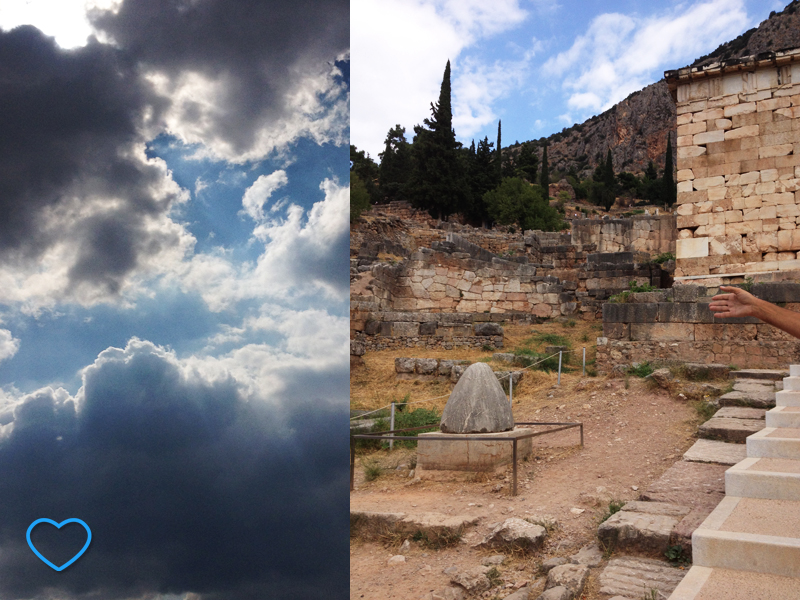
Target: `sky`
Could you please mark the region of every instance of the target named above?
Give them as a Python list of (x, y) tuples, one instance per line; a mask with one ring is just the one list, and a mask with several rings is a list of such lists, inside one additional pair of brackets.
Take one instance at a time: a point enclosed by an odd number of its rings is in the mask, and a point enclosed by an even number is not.
[[(213, 600), (269, 598), (339, 598), (348, 586), (346, 424), (348, 420), (349, 153), (350, 85), (349, 3), (338, 0), (3, 0), (0, 10), (0, 290), (0, 598)], [(93, 536), (86, 554), (60, 573), (35, 557), (24, 537), (29, 524), (39, 518), (84, 520)], [(43, 523), (31, 532), (34, 546), (57, 565), (67, 561), (85, 541), (85, 532), (74, 522), (60, 530)]]
[(665, 70), (683, 67), (768, 18), (770, 11), (781, 11), (789, 0), (515, 0), (496, 0), (490, 3), (479, 0), (351, 0), (351, 36), (354, 59), (351, 142), (378, 162), (388, 130), (398, 124), (406, 128), (406, 139), (413, 140), (413, 126), (430, 116), (430, 103), (437, 100), (447, 59), (451, 61), (453, 124), (458, 140), (467, 145), (484, 137), (496, 143), (498, 120), (502, 120), (503, 146), (547, 136), (601, 113), (637, 90), (662, 78)]

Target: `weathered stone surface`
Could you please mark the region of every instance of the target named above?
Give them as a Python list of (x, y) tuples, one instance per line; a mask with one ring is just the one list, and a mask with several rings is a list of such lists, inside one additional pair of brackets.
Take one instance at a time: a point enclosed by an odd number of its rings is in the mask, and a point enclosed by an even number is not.
[(637, 512), (658, 515), (662, 515), (678, 517), (682, 517), (690, 512), (690, 508), (685, 506), (669, 503), (659, 502), (631, 501), (625, 504), (622, 508), (623, 511)]
[(464, 600), (466, 597), (464, 592), (461, 588), (448, 586), (441, 590), (434, 592), (432, 592), (422, 597), (421, 600)]
[(532, 524), (520, 518), (512, 517), (495, 527), (478, 546), (488, 548), (501, 548), (518, 549), (524, 551), (533, 551), (541, 547), (547, 531), (541, 526)]
[(477, 336), (503, 336), (503, 327), (496, 323), (476, 323), (474, 326), (474, 334)]
[(505, 596), (504, 600), (529, 600), (530, 596), (530, 588), (526, 586), (509, 595)]
[(483, 566), (478, 566), (463, 572), (459, 572), (451, 578), (451, 582), (463, 587), (467, 592), (478, 593), (488, 590), (492, 585), (486, 575), (490, 568)]
[(677, 569), (662, 561), (651, 560), (635, 557), (619, 557), (611, 560), (600, 576), (600, 590), (601, 594), (618, 595), (635, 599), (643, 598), (650, 590), (655, 589), (661, 594), (659, 598), (667, 598), (681, 581), (687, 572)]
[(564, 586), (574, 597), (580, 596), (583, 590), (589, 575), (589, 567), (582, 565), (570, 564), (566, 564), (554, 568), (548, 573), (546, 587), (548, 589)]
[(727, 365), (717, 364), (686, 363), (684, 366), (686, 377), (691, 380), (724, 379), (728, 377), (730, 369)]
[(504, 561), (506, 557), (502, 554), (498, 554), (482, 559), (481, 564), (485, 566), (501, 565)]
[(714, 463), (722, 465), (734, 465), (746, 458), (746, 445), (729, 443), (713, 440), (699, 439), (683, 456), (684, 461), (704, 463)]
[(725, 494), (724, 481), (724, 474), (728, 467), (723, 465), (678, 461), (671, 467), (657, 480), (650, 485), (640, 496), (642, 500), (670, 503), (695, 508), (699, 506), (709, 506), (713, 508), (721, 501)]
[(722, 407), (713, 416), (736, 419), (757, 419), (764, 420), (766, 411), (765, 409), (752, 408), (746, 407)]
[(515, 360), (515, 355), (512, 353), (494, 353), (492, 356), (492, 360), (500, 362), (505, 362), (510, 363)]
[(747, 437), (759, 431), (765, 427), (765, 421), (756, 419), (743, 419), (719, 417), (715, 416), (700, 426), (698, 432), (700, 436), (704, 438), (743, 444), (745, 443)]
[(416, 359), (412, 358), (401, 357), (399, 358), (395, 358), (395, 371), (398, 373), (413, 373), (415, 368)]
[(415, 370), (417, 374), (424, 375), (433, 375), (436, 373), (438, 365), (438, 359), (433, 359), (417, 358), (415, 361)]
[(350, 340), (350, 354), (354, 356), (363, 356), (366, 351), (364, 342), (359, 340)]
[(507, 431), (513, 428), (514, 421), (510, 404), (490, 367), (484, 363), (475, 363), (467, 368), (459, 379), (452, 392), (443, 411), (440, 427), (444, 433), (481, 433)]
[(546, 590), (538, 596), (537, 600), (571, 600), (575, 597), (569, 589), (563, 586), (557, 586)]
[(746, 392), (735, 390), (721, 396), (717, 401), (720, 406), (743, 406), (761, 408), (773, 408), (775, 405), (775, 393), (770, 391)]
[(570, 561), (563, 557), (553, 557), (542, 562), (541, 570), (545, 572), (549, 572), (552, 568), (566, 564)]
[(584, 565), (590, 567), (597, 567), (602, 563), (603, 555), (597, 543), (585, 546), (577, 553), (570, 557), (570, 563), (575, 564)]
[(603, 543), (623, 552), (635, 552), (657, 556), (663, 556), (669, 545), (670, 535), (674, 526), (678, 524), (679, 518), (672, 516), (623, 511), (614, 514), (607, 520), (601, 524), (598, 530), (598, 537)]
[(401, 555), (397, 555), (390, 557), (387, 562), (388, 565), (393, 565), (402, 564), (406, 562), (406, 560), (405, 556)]
[(667, 389), (674, 378), (668, 368), (661, 368), (652, 373), (647, 377), (654, 381), (662, 388)]
[[(741, 369), (737, 371), (733, 371), (728, 375), (732, 378), (741, 379), (760, 379), (777, 381), (789, 376), (789, 372), (785, 370), (761, 369)], [(797, 297), (793, 296), (794, 299), (788, 301), (797, 302)]]

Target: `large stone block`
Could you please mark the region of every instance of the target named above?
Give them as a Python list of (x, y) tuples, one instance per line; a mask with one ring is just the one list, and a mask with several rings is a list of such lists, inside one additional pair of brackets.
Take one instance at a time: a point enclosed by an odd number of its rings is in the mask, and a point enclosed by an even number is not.
[(658, 321), (662, 323), (713, 323), (714, 319), (713, 314), (708, 307), (707, 303), (664, 302), (666, 303), (659, 303)]
[[(441, 432), (423, 433), (418, 435), (417, 466), (421, 475), (425, 471), (444, 471), (491, 472), (503, 465), (511, 463), (513, 456), (512, 440), (530, 433), (529, 429), (515, 428), (511, 431), (474, 434), (447, 434), (448, 440), (439, 440), (425, 439), (430, 437), (443, 436)], [(522, 460), (532, 453), (532, 437), (518, 439), (517, 446), (518, 460)], [(476, 437), (495, 439), (487, 441), (471, 439)]]
[(604, 323), (648, 323), (657, 321), (658, 311), (658, 303), (605, 303), (603, 306), (603, 319)]
[(709, 238), (705, 237), (698, 238), (694, 238), (679, 240), (676, 241), (676, 259), (706, 257), (709, 253), (709, 249), (708, 244)]
[(694, 325), (683, 323), (631, 323), (631, 341), (694, 341)]

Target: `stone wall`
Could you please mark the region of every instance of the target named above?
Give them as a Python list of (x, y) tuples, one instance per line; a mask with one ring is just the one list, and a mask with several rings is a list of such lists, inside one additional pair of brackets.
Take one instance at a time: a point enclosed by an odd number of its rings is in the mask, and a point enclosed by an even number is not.
[(668, 213), (656, 215), (637, 215), (629, 218), (613, 219), (576, 219), (572, 221), (571, 243), (581, 248), (592, 244), (596, 252), (646, 252), (651, 254), (674, 253), (676, 236), (676, 217)]
[[(677, 285), (669, 290), (631, 295), (629, 303), (608, 303), (603, 306), (604, 337), (598, 338), (597, 363), (599, 371), (608, 372), (616, 365), (647, 361), (662, 362), (691, 362), (733, 364), (740, 368), (770, 368), (781, 367), (800, 360), (800, 341), (771, 326), (752, 318), (724, 319), (715, 318), (707, 305), (719, 289), (698, 285)], [(800, 311), (800, 284), (792, 282), (755, 283), (750, 290), (757, 296), (771, 302), (782, 303), (787, 309)]]
[(800, 268), (800, 228), (800, 48), (790, 51), (764, 54), (705, 66), (669, 71), (665, 74), (677, 106), (677, 144), (678, 227), (676, 279), (780, 271)]

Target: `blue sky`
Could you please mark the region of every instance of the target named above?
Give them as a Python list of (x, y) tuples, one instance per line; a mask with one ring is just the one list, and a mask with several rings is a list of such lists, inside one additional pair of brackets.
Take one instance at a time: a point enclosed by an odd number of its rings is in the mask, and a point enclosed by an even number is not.
[(503, 145), (540, 138), (600, 113), (631, 93), (663, 77), (663, 71), (682, 67), (766, 19), (772, 10), (780, 11), (788, 3), (781, 0), (710, 0), (653, 2), (645, 0), (499, 0), (489, 3), (473, 0), (352, 0), (351, 32), (354, 61), (351, 142), (378, 160), (387, 131), (397, 123), (405, 127), (409, 141), (413, 135), (413, 126), (429, 116), (429, 104), (437, 99), (446, 60), (451, 59), (454, 126), (458, 139), (468, 145), (472, 139), (496, 140), (498, 118), (502, 120)]
[[(344, 443), (348, 408), (349, 136), (350, 55), (348, 2), (340, 0), (192, 0), (7, 0), (0, 7), (0, 105), (0, 403), (0, 503), (5, 509), (0, 535), (0, 598), (34, 598), (46, 588), (59, 589), (60, 597), (238, 599), (269, 596), (274, 598), (341, 597), (346, 586), (347, 466), (329, 448)], [(39, 518), (81, 518), (93, 529), (92, 547), (62, 574), (51, 571), (25, 546), (27, 524)], [(44, 555), (69, 556), (68, 540), (38, 533)], [(289, 549), (275, 541), (312, 527)]]

